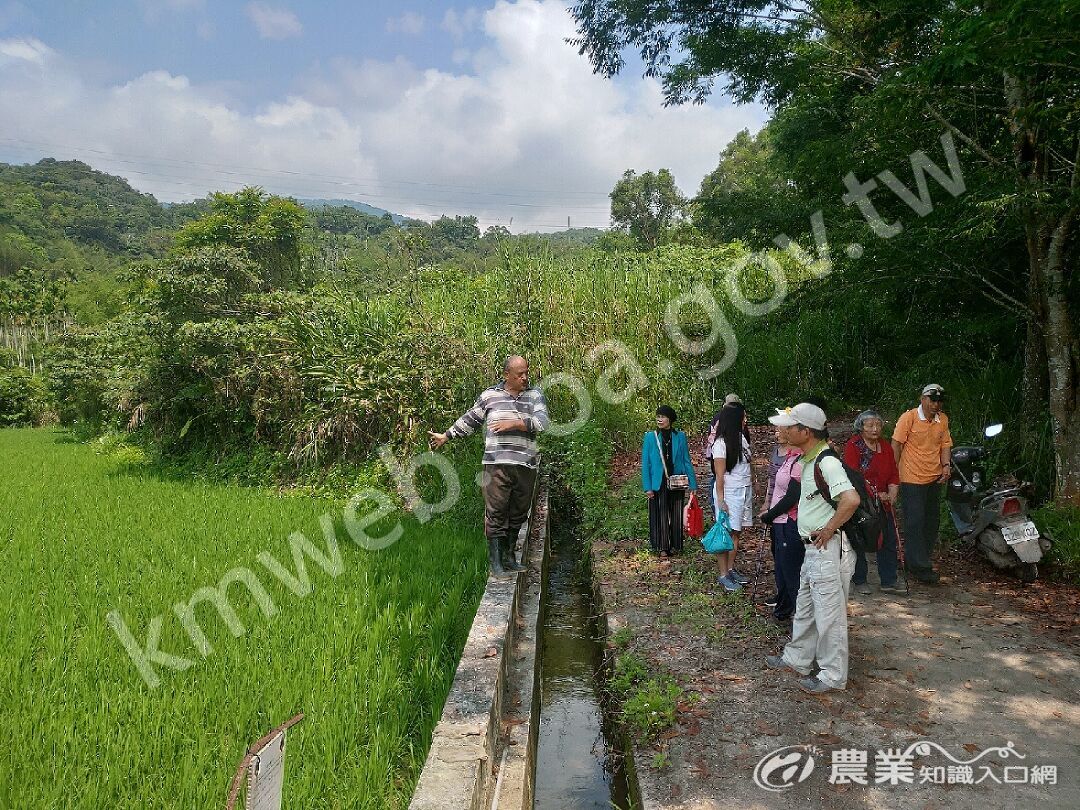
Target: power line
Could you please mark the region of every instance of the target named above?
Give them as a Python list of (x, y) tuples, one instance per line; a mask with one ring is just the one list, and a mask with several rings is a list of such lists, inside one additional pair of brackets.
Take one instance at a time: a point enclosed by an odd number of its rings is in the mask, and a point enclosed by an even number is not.
[[(175, 189), (179, 192), (193, 191), (204, 197), (211, 190), (208, 186), (194, 181), (201, 179), (205, 184), (239, 188), (250, 183), (239, 180), (220, 182), (220, 177), (184, 177), (134, 169), (122, 169), (122, 171), (151, 179), (157, 185)], [(352, 200), (366, 203), (375, 207), (382, 208), (384, 204), (400, 204), (413, 208), (425, 209), (442, 214), (467, 212), (479, 208), (482, 216), (485, 207), (476, 201), (460, 202), (456, 203), (452, 201), (417, 202), (409, 197), (381, 197), (364, 200)], [(604, 222), (595, 224), (584, 224), (580, 227), (606, 228), (608, 209), (561, 205), (557, 204), (498, 202), (497, 206), (519, 207), (550, 210), (554, 209), (575, 212), (578, 218), (591, 220), (587, 213), (604, 214)], [(305, 197), (321, 197), (331, 193), (324, 187), (292, 189), (290, 195)], [(529, 223), (527, 227), (560, 230), (567, 229), (563, 223), (537, 222)], [(36, 148), (10, 147), (13, 151), (37, 154)], [(302, 179), (316, 179), (319, 175), (309, 176), (299, 172), (289, 172), (292, 176)], [(500, 217), (483, 216), (489, 220), (501, 220)], [(13, 140), (0, 137), (0, 142)], [(221, 173), (242, 176), (235, 172)], [(107, 163), (115, 158), (110, 158), (102, 162)], [(196, 162), (190, 162), (194, 165), (201, 165)]]
[(478, 193), (488, 196), (530, 197), (537, 194), (579, 195), (594, 197), (600, 196), (607, 197), (609, 191), (595, 191), (576, 189), (539, 189), (519, 188), (514, 191), (497, 191), (482, 187), (444, 184), (418, 180), (371, 177), (355, 177), (298, 171), (286, 169), (262, 167), (250, 167), (184, 159), (145, 155), (97, 149), (90, 147), (9, 137), (0, 137), (0, 142), (27, 144), (40, 150), (49, 149), (64, 149), (102, 155), (118, 162), (154, 163), (184, 165), (217, 169), (219, 173), (246, 176), (254, 174), (297, 176), (307, 179), (321, 179), (346, 185), (358, 185), (362, 182), (372, 182), (382, 185), (407, 185), (443, 189), (451, 191)]
[[(555, 201), (548, 203), (535, 202), (531, 203), (506, 201), (456, 200), (452, 198), (436, 199), (429, 195), (429, 202), (416, 202), (415, 198), (353, 191), (343, 192), (338, 188), (328, 188), (320, 183), (316, 175), (308, 176), (295, 171), (292, 176), (299, 179), (313, 180), (318, 186), (302, 188), (293, 187), (288, 193), (299, 196), (323, 197), (336, 194), (349, 193), (370, 205), (383, 208), (385, 204), (399, 204), (438, 211), (443, 211), (449, 208), (459, 209), (501, 207), (543, 209), (549, 210), (555, 208), (585, 215), (594, 214), (607, 215), (609, 208), (604, 206), (569, 205)], [(136, 175), (153, 179), (160, 185), (199, 192), (197, 196), (205, 196), (215, 185), (219, 188), (230, 183), (238, 187), (251, 184), (259, 179), (233, 172), (220, 172), (242, 178), (223, 182), (221, 176), (193, 175), (182, 176), (132, 168), (123, 168), (116, 170), (129, 175)], [(35, 155), (40, 153), (35, 148), (13, 146), (9, 150)], [(112, 162), (127, 163), (131, 161), (107, 157), (98, 165), (107, 165)]]

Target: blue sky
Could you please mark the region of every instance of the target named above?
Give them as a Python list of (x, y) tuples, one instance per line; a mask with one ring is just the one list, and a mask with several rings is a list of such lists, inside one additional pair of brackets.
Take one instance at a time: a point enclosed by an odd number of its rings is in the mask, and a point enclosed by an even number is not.
[(428, 219), (442, 213), (475, 213), (487, 224), (513, 224), (513, 230), (556, 229), (569, 216), (574, 225), (606, 225), (606, 194), (624, 169), (672, 168), (683, 190), (692, 193), (739, 128), (758, 129), (766, 116), (759, 107), (733, 107), (720, 97), (701, 107), (664, 109), (657, 83), (642, 79), (636, 64), (613, 82), (592, 75), (585, 60), (563, 41), (574, 32), (563, 0), (492, 0), (488, 2), (210, 2), (206, 0), (111, 0), (33, 3), (0, 1), (0, 160), (23, 163), (45, 156), (78, 157), (166, 200), (188, 199), (249, 183), (300, 196), (349, 197)]

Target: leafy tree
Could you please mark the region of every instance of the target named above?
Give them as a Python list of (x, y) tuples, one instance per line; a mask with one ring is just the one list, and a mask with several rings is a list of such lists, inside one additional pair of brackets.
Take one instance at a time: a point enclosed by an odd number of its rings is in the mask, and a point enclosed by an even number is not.
[(631, 168), (626, 171), (610, 193), (612, 225), (629, 232), (642, 249), (651, 250), (656, 248), (683, 216), (688, 203), (675, 184), (673, 175), (668, 169), (664, 168), (655, 173), (647, 171), (638, 176)]
[[(717, 84), (740, 103), (760, 98), (783, 114), (794, 107), (804, 130), (817, 130), (817, 136), (795, 161), (813, 161), (820, 148), (830, 169), (845, 160), (854, 182), (847, 186), (851, 201), (882, 183), (867, 176), (915, 149), (927, 149), (926, 134), (945, 132), (959, 147), (965, 161), (976, 165), (980, 185), (968, 181), (964, 207), (978, 205), (1024, 247), (1025, 261), (1006, 274), (1022, 281), (1015, 295), (987, 275), (976, 274), (980, 293), (995, 296), (1027, 320), (1025, 377), (1029, 402), (1050, 410), (1059, 499), (1080, 504), (1080, 320), (1075, 231), (1080, 210), (1080, 76), (1074, 66), (1080, 47), (1080, 5), (1058, 0), (890, 0), (868, 4), (859, 0), (812, 0), (800, 4), (731, 0), (705, 4), (692, 0), (580, 0), (572, 9), (581, 33), (576, 43), (598, 71), (610, 76), (622, 69), (624, 48), (638, 49), (650, 74), (661, 78), (668, 103), (703, 100)], [(985, 226), (968, 217), (964, 234), (971, 239)]]
[(486, 229), (482, 238), (487, 241), (496, 243), (507, 240), (511, 238), (511, 233), (507, 227), (500, 225), (492, 225)]
[(432, 245), (436, 250), (450, 248), (468, 249), (474, 246), (481, 237), (477, 217), (473, 216), (460, 216), (450, 217), (443, 215), (433, 222), (430, 227)]
[(394, 226), (392, 218), (388, 213), (378, 217), (349, 206), (338, 206), (326, 205), (313, 208), (309, 212), (315, 228), (322, 231), (334, 234), (350, 234), (358, 237), (375, 236)]
[(248, 187), (234, 193), (214, 193), (211, 197), (209, 214), (182, 227), (176, 236), (174, 252), (180, 254), (201, 248), (214, 247), (231, 247), (242, 251), (264, 271), (266, 282), (275, 287), (297, 286), (301, 281), (302, 236), (307, 214), (295, 201), (267, 194), (257, 187)]
[(722, 151), (718, 167), (703, 179), (699, 193), (692, 205), (694, 226), (719, 243), (740, 240), (755, 248), (773, 247), (773, 239), (779, 233), (790, 231), (793, 223), (807, 221), (806, 200), (797, 189), (794, 180), (785, 175), (774, 152), (768, 126), (754, 136), (744, 129)]

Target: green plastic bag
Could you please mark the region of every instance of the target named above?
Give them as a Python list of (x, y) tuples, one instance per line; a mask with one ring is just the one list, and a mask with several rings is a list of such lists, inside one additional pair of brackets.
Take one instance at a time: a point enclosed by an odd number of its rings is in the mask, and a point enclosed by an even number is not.
[(720, 511), (719, 518), (701, 540), (704, 550), (710, 553), (720, 553), (733, 550), (733, 542), (730, 532), (729, 516), (726, 512)]

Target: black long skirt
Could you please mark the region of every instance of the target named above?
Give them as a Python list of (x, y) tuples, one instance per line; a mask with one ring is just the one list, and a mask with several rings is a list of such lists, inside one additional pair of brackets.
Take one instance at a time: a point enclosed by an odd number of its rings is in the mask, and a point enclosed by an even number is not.
[(667, 488), (665, 479), (653, 498), (649, 499), (649, 531), (650, 545), (654, 553), (680, 553), (683, 549), (683, 516), (685, 497), (685, 491), (672, 491)]

